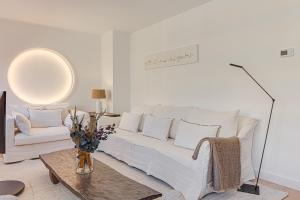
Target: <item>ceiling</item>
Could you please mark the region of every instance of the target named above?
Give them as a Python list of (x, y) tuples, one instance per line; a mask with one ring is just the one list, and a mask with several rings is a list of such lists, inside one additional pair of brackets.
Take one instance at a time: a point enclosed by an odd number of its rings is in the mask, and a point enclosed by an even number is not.
[(55, 27), (80, 31), (100, 34), (108, 30), (119, 30), (132, 32), (178, 14), (187, 10), (198, 6), (205, 3), (210, 0), (0, 0), (0, 18), (4, 18), (14, 20)]

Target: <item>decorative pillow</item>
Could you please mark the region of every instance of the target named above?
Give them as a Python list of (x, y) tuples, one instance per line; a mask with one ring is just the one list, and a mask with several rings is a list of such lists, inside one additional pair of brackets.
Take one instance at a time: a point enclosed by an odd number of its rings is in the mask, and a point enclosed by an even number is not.
[(169, 137), (175, 140), (177, 132), (180, 120), (186, 118), (193, 108), (194, 107), (190, 107), (172, 106), (159, 105), (157, 106), (156, 106), (153, 112), (152, 112), (154, 116), (161, 117), (172, 118), (174, 119), (171, 126), (170, 130), (170, 134)]
[(146, 115), (144, 119), (143, 131), (142, 132), (143, 135), (166, 141), (169, 136), (169, 133), (170, 129), (173, 119), (169, 118), (156, 117), (151, 115)]
[(16, 112), (13, 111), (12, 114), (13, 118), (14, 116), (15, 123), (18, 129), (23, 133), (27, 135), (30, 135), (31, 123), (30, 121), (24, 114)]
[(131, 114), (132, 113), (142, 114), (141, 120), (139, 126), (138, 131), (142, 131), (143, 129), (144, 122), (144, 118), (146, 114), (152, 114), (156, 106), (146, 105), (138, 105), (140, 106), (136, 106), (131, 110)]
[(239, 110), (235, 111), (221, 112), (202, 109), (196, 108), (194, 108), (189, 114), (187, 118), (183, 120), (193, 123), (208, 125), (217, 125), (221, 126), (221, 127), (218, 134), (219, 137), (229, 137), (236, 136), (238, 123), (238, 118)]
[(120, 124), (119, 127), (121, 129), (133, 132), (137, 133), (138, 129), (142, 115), (143, 114), (130, 113), (124, 112), (121, 118)]
[(254, 119), (246, 117), (239, 117), (239, 130), (237, 136), (238, 136), (240, 140), (241, 152), (241, 183), (244, 183), (255, 178), (255, 175), (252, 163), (252, 149), (253, 137), (255, 129), (258, 123), (258, 121)]
[[(84, 126), (82, 127), (88, 126), (90, 119), (89, 114), (86, 112), (77, 110), (76, 113), (77, 116), (79, 121), (81, 121), (83, 119), (82, 125)], [(64, 126), (68, 127), (70, 129), (72, 128), (73, 124), (69, 113), (64, 120)], [(72, 113), (74, 112), (73, 110)]]
[(31, 122), (32, 128), (41, 128), (54, 127), (58, 127), (62, 126), (61, 110), (39, 110), (29, 109), (30, 120)]
[(175, 145), (183, 147), (194, 150), (198, 144), (203, 138), (210, 137), (216, 137), (220, 126), (214, 125), (203, 125), (191, 123), (181, 120), (179, 123), (177, 134), (175, 139), (174, 144)]

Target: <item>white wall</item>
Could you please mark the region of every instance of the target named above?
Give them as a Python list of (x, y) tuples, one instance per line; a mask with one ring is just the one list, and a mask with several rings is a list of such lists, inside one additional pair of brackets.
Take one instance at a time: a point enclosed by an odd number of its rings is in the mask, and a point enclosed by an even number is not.
[(24, 50), (32, 48), (47, 48), (55, 50), (64, 56), (71, 64), (75, 73), (76, 79), (76, 85), (70, 97), (66, 101), (73, 105), (77, 105), (82, 109), (89, 111), (94, 110), (95, 105), (94, 101), (90, 98), (91, 88), (101, 87), (100, 70), (101, 60), (100, 58), (101, 40), (100, 36), (84, 33), (35, 25), (7, 20), (0, 19), (0, 25), (1, 29), (0, 34), (0, 90), (8, 90), (8, 104), (25, 104), (14, 95), (13, 95), (9, 87), (7, 79), (7, 72), (10, 64), (15, 57)]
[(110, 112), (121, 113), (129, 110), (130, 104), (130, 87), (129, 48), (129, 33), (120, 31), (109, 31), (102, 34), (101, 51), (102, 51), (101, 70), (102, 83), (103, 87), (107, 90), (108, 96), (107, 101), (108, 111)]
[[(300, 151), (299, 137), (300, 101), (300, 58), (298, 52), (300, 48), (300, 0), (292, 0), (277, 1), (271, 0), (214, 0), (204, 5), (136, 32), (131, 35), (131, 105), (142, 104), (157, 104), (190, 105), (220, 110), (241, 109), (242, 114), (258, 118), (261, 122), (256, 133), (253, 154), (253, 160), (257, 169), (266, 128), (266, 121), (271, 103), (264, 93), (251, 81), (243, 71), (227, 66), (231, 62), (244, 65), (271, 94), (277, 99), (263, 166), (262, 177), (300, 190), (300, 160), (298, 155)], [(200, 60), (197, 64), (145, 71), (143, 63), (144, 56), (156, 52), (188, 45), (191, 44), (199, 44)], [(294, 57), (286, 58), (279, 58), (280, 49), (294, 47), (296, 52)]]

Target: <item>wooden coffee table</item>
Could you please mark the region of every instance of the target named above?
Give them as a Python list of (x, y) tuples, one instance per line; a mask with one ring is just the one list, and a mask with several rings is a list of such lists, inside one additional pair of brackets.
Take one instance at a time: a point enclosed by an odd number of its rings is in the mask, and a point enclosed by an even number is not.
[(118, 172), (107, 165), (97, 160), (94, 160), (94, 172), (88, 175), (78, 175), (75, 170), (76, 166), (75, 161), (76, 153), (76, 149), (71, 149), (40, 155), (40, 158), (45, 165), (49, 170), (50, 181), (51, 180), (53, 184), (61, 183), (77, 196), (83, 200), (152, 200), (162, 196), (162, 194), (123, 175)]

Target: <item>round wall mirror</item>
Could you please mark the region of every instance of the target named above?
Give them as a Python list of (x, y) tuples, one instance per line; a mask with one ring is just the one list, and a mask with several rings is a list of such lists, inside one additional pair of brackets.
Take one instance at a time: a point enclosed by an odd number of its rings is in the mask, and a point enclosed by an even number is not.
[(72, 91), (74, 84), (74, 74), (70, 64), (63, 56), (56, 52), (48, 49), (30, 49), (18, 55), (12, 62), (8, 71), (8, 82), (14, 94), (24, 101), (31, 104), (37, 104), (42, 105), (54, 103), (64, 100)]

